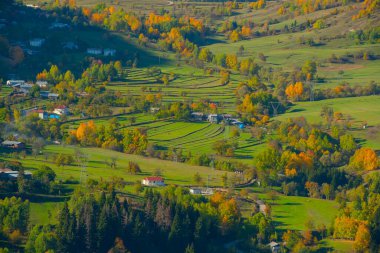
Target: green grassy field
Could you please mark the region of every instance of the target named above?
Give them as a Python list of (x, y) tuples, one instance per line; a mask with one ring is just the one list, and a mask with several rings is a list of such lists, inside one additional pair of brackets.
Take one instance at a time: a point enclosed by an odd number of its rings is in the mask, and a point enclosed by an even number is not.
[[(373, 138), (368, 138), (367, 135), (368, 130), (372, 127), (380, 124), (380, 96), (366, 96), (364, 97), (342, 98), (310, 102), (298, 102), (286, 113), (277, 117), (278, 120), (285, 120), (288, 118), (304, 116), (309, 122), (316, 123), (320, 123), (324, 121), (320, 116), (320, 111), (324, 105), (334, 108), (334, 112), (342, 112), (346, 117), (350, 116), (352, 119), (351, 133), (357, 138), (361, 140), (361, 144), (375, 149), (380, 151), (380, 136)], [(361, 129), (361, 124), (367, 122), (369, 128), (365, 129)]]
[[(194, 184), (193, 179), (194, 174), (198, 172), (205, 181), (210, 174), (210, 185), (221, 185), (221, 176), (225, 172), (210, 169), (212, 168), (197, 166), (150, 158), (135, 155), (131, 155), (113, 151), (96, 148), (80, 148), (81, 151), (88, 155), (88, 161), (86, 165), (87, 173), (87, 178), (100, 179), (106, 179), (114, 176), (121, 177), (127, 182), (132, 183), (145, 177), (153, 174), (156, 169), (160, 168), (167, 184), (190, 185)], [(23, 165), (29, 169), (37, 168), (44, 164), (49, 166), (55, 170), (59, 179), (67, 179), (71, 178), (80, 181), (81, 166), (75, 165), (67, 166), (58, 168), (53, 161), (53, 157), (59, 153), (66, 154), (74, 154), (75, 147), (69, 146), (49, 145), (44, 148), (44, 153), (50, 154), (47, 161), (42, 155), (36, 158), (28, 156), (26, 159), (23, 159)], [(127, 168), (129, 161), (134, 161), (141, 167), (142, 173), (137, 175), (132, 175), (127, 172)], [(107, 163), (112, 158), (116, 158), (117, 164), (117, 169), (110, 169)]]

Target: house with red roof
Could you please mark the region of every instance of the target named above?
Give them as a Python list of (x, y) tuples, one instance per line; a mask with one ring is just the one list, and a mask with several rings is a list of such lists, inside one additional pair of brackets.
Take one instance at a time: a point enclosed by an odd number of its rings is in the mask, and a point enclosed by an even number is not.
[(156, 176), (150, 176), (152, 177), (147, 177), (142, 180), (142, 185), (149, 186), (165, 186), (164, 179), (162, 177)]

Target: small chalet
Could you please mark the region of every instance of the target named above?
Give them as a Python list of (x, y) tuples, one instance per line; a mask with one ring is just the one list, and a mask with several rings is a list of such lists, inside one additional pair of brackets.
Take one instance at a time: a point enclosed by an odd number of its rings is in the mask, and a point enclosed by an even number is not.
[(1, 143), (2, 146), (9, 149), (21, 149), (25, 148), (25, 144), (23, 142), (15, 141), (6, 140)]
[(61, 106), (57, 106), (54, 110), (53, 113), (60, 115), (67, 115), (69, 112), (68, 108), (64, 105), (59, 105)]
[(34, 38), (36, 39), (31, 39), (29, 42), (30, 46), (35, 47), (40, 47), (44, 44), (45, 40), (46, 39), (38, 38)]
[(103, 50), (105, 51), (103, 52), (104, 56), (115, 56), (116, 52), (116, 51), (117, 50), (108, 48)]
[(267, 245), (270, 247), (270, 248), (272, 252), (272, 253), (276, 253), (280, 252), (280, 244), (276, 242), (273, 242), (272, 240), (272, 242)]
[(150, 177), (147, 177), (142, 180), (142, 185), (149, 186), (165, 186), (164, 181), (165, 180), (161, 177), (156, 176), (152, 177), (154, 176)]

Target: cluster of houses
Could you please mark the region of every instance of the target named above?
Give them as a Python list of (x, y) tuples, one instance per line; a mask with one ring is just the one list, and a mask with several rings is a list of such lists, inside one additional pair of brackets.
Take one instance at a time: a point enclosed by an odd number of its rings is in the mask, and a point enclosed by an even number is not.
[(53, 111), (46, 111), (41, 109), (35, 108), (27, 109), (22, 111), (22, 116), (27, 116), (34, 113), (38, 115), (40, 119), (59, 119), (64, 115), (68, 115), (69, 113), (69, 108), (64, 105), (59, 105), (55, 107)]
[(111, 56), (115, 56), (116, 52), (116, 50), (111, 48), (107, 48), (103, 50), (104, 49), (98, 48), (88, 48), (87, 51), (88, 54), (93, 55), (98, 55)]
[(245, 127), (245, 124), (237, 119), (238, 118), (233, 118), (232, 115), (228, 114), (205, 114), (201, 112), (192, 112), (191, 115), (191, 120), (196, 121), (207, 121), (211, 123), (215, 123), (217, 124), (223, 122), (224, 122), (231, 125), (235, 125), (242, 129), (243, 128)]
[[(7, 168), (1, 168), (0, 171), (0, 180), (17, 180), (17, 179), (19, 175), (19, 171), (17, 171)], [(28, 171), (25, 171), (24, 173), (24, 177), (28, 179), (30, 179), (32, 177), (32, 173)]]
[[(48, 88), (48, 82), (44, 81), (38, 81), (34, 84), (32, 83), (28, 83), (23, 80), (8, 80), (6, 83), (7, 86), (13, 88), (12, 96), (25, 96), (29, 95), (30, 92), (34, 85), (36, 85), (40, 87), (40, 89), (44, 89)], [(40, 91), (40, 97), (42, 98), (54, 100), (58, 99), (59, 95), (60, 94), (50, 92), (48, 91)]]

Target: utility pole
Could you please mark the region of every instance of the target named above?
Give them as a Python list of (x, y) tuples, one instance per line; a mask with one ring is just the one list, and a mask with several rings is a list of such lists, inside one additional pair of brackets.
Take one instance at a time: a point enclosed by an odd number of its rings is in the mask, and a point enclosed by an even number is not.
[(273, 110), (273, 116), (277, 116), (278, 114), (278, 109), (281, 103), (279, 102), (270, 102), (271, 105)]

